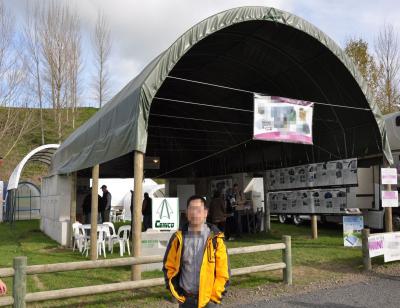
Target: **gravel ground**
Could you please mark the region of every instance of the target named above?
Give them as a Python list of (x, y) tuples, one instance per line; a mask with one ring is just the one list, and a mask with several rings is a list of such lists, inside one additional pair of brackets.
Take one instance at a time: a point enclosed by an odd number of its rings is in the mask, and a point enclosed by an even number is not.
[[(298, 267), (294, 268), (295, 285), (287, 286), (282, 283), (271, 283), (251, 288), (231, 288), (224, 300), (222, 307), (248, 308), (259, 307), (295, 308), (302, 307), (346, 308), (371, 307), (385, 308), (400, 307), (400, 262), (380, 266), (374, 265), (372, 272), (363, 272), (358, 269), (331, 267), (333, 268)], [(153, 303), (149, 306), (145, 305), (136, 306), (142, 308), (146, 307), (176, 308), (178, 305), (165, 300), (157, 303)], [(297, 280), (301, 277), (307, 277), (307, 280)]]
[[(292, 288), (291, 295), (287, 295), (275, 297), (267, 297), (263, 299), (255, 298), (250, 302), (238, 304), (231, 304), (230, 307), (246, 308), (259, 307), (296, 308), (309, 307), (344, 308), (367, 307), (375, 308), (376, 307), (388, 308), (400, 307), (400, 264), (393, 264), (387, 267), (383, 266), (377, 267), (373, 272), (356, 274), (351, 276), (346, 275), (343, 280), (337, 281), (334, 285), (331, 280), (321, 282), (316, 285), (316, 289), (303, 292), (298, 292)], [(296, 293), (294, 296), (292, 292)]]
[(239, 308), (264, 307), (289, 308), (315, 307), (334, 308), (372, 307), (371, 308), (379, 307), (392, 308), (400, 306), (400, 279), (383, 278), (379, 277), (374, 277), (366, 282), (362, 282), (328, 290), (319, 290), (304, 294), (293, 296), (286, 296), (271, 300), (268, 299), (251, 304), (241, 305), (235, 305)]

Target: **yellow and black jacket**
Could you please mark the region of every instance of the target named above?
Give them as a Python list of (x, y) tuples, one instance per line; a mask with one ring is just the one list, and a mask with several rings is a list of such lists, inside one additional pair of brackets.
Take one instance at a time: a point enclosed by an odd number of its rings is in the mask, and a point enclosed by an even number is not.
[[(220, 304), (223, 296), (229, 283), (230, 273), (227, 251), (224, 241), (224, 234), (213, 225), (207, 224), (210, 229), (210, 234), (207, 239), (200, 271), (198, 307), (201, 308), (206, 306), (210, 300)], [(186, 225), (183, 229), (178, 231), (171, 237), (164, 257), (163, 268), (166, 284), (166, 286), (175, 298), (182, 303), (186, 300), (183, 289), (179, 285), (182, 254), (183, 250), (184, 236), (188, 229)]]

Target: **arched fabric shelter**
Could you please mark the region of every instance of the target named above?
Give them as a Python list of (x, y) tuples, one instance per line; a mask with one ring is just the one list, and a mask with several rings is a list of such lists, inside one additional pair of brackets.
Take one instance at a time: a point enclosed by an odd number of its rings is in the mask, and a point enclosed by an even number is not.
[(27, 163), (33, 161), (37, 161), (49, 165), (51, 164), (52, 158), (55, 152), (58, 148), (60, 144), (46, 144), (48, 145), (43, 145), (36, 148), (27, 154), (15, 168), (12, 173), (9, 179), (8, 183), (7, 190), (17, 189), (21, 174), (23, 169)]
[[(161, 169), (148, 171), (153, 176), (197, 176), (263, 170), (279, 166), (288, 166), (303, 163), (350, 157), (372, 157), (383, 153), (391, 163), (392, 159), (381, 114), (376, 104), (372, 99), (365, 82), (350, 59), (330, 38), (308, 22), (292, 14), (272, 8), (260, 7), (242, 7), (229, 10), (210, 17), (194, 26), (177, 39), (169, 48), (155, 59), (134, 79), (129, 83), (108, 103), (88, 121), (78, 129), (60, 146), (53, 159), (52, 174), (63, 174), (89, 168), (101, 163), (101, 176), (132, 177), (132, 151), (137, 150), (161, 158)], [(313, 124), (314, 146), (256, 141), (252, 141), (253, 93), (262, 93), (323, 103), (315, 106)]]
[(46, 144), (38, 147), (27, 154), (15, 168), (12, 173), (9, 179), (7, 187), (6, 208), (6, 220), (11, 221), (15, 220), (16, 208), (16, 195), (22, 171), (28, 162), (37, 161), (45, 164), (50, 166), (53, 156), (55, 152), (58, 148), (60, 144)]

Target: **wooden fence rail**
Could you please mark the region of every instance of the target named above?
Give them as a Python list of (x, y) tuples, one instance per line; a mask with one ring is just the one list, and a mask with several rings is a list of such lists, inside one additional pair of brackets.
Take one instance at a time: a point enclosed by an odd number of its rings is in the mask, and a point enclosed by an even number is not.
[[(133, 257), (105, 260), (88, 261), (35, 265), (27, 266), (27, 257), (18, 257), (14, 258), (13, 268), (6, 268), (0, 269), (0, 277), (13, 277), (13, 292), (12, 296), (8, 296), (0, 297), (0, 306), (13, 305), (14, 307), (21, 308), (25, 307), (27, 303), (47, 300), (51, 300), (90, 295), (149, 287), (164, 285), (164, 278), (158, 278), (98, 285), (47, 291), (30, 293), (26, 293), (26, 283), (27, 275), (32, 274), (38, 274), (102, 268), (126, 266), (155, 263), (162, 262), (164, 256), (144, 256), (140, 257)], [(232, 269), (230, 273), (234, 276), (264, 271), (283, 270), (283, 279), (286, 284), (292, 285), (292, 269), (291, 240), (291, 236), (283, 236), (283, 243), (270, 244), (254, 246), (234, 248), (228, 249), (228, 254), (233, 255), (269, 251), (282, 250), (282, 262)]]

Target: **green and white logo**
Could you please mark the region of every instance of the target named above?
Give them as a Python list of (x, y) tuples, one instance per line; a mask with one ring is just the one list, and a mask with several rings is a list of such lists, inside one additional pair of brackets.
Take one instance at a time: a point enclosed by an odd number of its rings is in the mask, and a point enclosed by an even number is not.
[(177, 230), (179, 225), (179, 212), (178, 208), (179, 204), (178, 202), (178, 198), (153, 198), (153, 210), (152, 225), (153, 229), (164, 230)]

